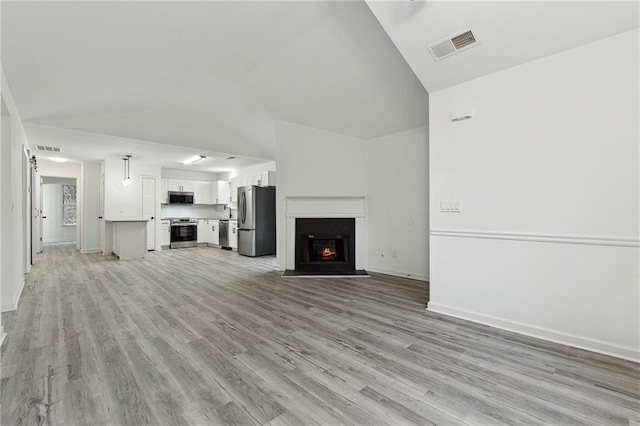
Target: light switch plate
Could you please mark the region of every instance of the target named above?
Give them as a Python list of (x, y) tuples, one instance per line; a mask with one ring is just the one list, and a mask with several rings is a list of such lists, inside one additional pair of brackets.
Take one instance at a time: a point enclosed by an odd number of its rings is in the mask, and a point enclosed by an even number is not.
[(441, 212), (450, 213), (458, 213), (462, 211), (462, 202), (459, 200), (448, 200), (444, 201), (440, 201), (440, 210)]

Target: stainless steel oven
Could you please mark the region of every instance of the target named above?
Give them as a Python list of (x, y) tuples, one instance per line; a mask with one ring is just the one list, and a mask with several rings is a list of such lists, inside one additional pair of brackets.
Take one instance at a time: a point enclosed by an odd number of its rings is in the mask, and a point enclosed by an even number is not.
[(170, 249), (178, 248), (193, 247), (197, 246), (197, 220), (186, 218), (175, 218), (171, 220), (171, 230)]

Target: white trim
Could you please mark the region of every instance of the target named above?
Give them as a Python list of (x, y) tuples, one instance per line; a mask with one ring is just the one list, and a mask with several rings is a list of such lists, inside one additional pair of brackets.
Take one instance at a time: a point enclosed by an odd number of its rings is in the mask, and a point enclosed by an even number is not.
[(366, 205), (364, 196), (286, 196), (285, 200), (284, 257), (286, 269), (295, 269), (295, 218), (355, 218), (355, 269), (368, 269), (368, 245), (366, 219)]
[(25, 285), (25, 281), (24, 278), (23, 278), (17, 294), (17, 296), (13, 302), (12, 303), (4, 304), (0, 307), (0, 312), (6, 312), (13, 311), (17, 310), (17, 309), (21, 295)]
[[(322, 214), (314, 213), (287, 213), (286, 216), (288, 218), (315, 218), (320, 216)], [(364, 214), (352, 213), (342, 214), (344, 213), (331, 213), (331, 218), (364, 218), (365, 216)]]
[(574, 235), (547, 234), (529, 233), (521, 233), (494, 231), (480, 231), (460, 230), (438, 229), (431, 229), (430, 234), (434, 236), (484, 239), (509, 240), (566, 244), (594, 245), (603, 246), (633, 247), (635, 248), (640, 247), (640, 239), (631, 237), (592, 236)]
[(83, 254), (92, 253), (98, 253), (102, 251), (100, 248), (94, 248), (92, 249), (83, 249), (79, 251)]
[(552, 342), (570, 346), (635, 362), (640, 364), (640, 349), (627, 346), (617, 345), (612, 343), (557, 331), (537, 326), (509, 320), (440, 304), (429, 302), (428, 304), (427, 311), (433, 312), (475, 322), (497, 328)]
[(2, 326), (0, 326), (0, 348), (4, 342), (5, 339), (7, 335), (4, 331), (4, 327)]
[(428, 275), (416, 274), (410, 273), (392, 270), (385, 269), (374, 267), (369, 266), (368, 271), (383, 274), (400, 277), (411, 279), (415, 280), (428, 282), (429, 280)]

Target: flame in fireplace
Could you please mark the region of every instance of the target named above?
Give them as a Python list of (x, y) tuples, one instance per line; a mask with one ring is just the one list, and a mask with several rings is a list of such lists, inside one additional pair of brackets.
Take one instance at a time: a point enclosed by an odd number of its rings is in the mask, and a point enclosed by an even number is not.
[(325, 247), (321, 252), (321, 256), (322, 260), (335, 260), (337, 255), (336, 251), (328, 247)]

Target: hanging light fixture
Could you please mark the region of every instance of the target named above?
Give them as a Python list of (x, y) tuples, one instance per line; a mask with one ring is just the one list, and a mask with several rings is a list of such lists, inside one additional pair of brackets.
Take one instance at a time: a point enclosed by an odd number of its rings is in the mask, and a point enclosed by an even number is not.
[(131, 155), (126, 155), (123, 159), (123, 163), (124, 169), (122, 185), (126, 186), (130, 185), (132, 181), (130, 177), (130, 161)]

